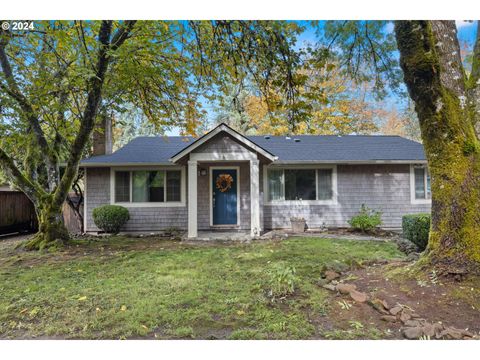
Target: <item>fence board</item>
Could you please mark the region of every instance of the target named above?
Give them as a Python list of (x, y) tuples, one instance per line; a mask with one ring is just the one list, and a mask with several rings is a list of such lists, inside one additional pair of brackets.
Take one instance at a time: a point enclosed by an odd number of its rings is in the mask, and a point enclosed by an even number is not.
[(28, 230), (35, 230), (36, 226), (36, 217), (33, 205), (29, 199), (22, 192), (8, 191), (0, 191), (0, 234), (4, 234), (14, 232)]

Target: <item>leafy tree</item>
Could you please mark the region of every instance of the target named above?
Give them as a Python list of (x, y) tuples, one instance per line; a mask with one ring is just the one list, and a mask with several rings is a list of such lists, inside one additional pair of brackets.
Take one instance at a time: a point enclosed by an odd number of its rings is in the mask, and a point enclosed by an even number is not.
[(388, 108), (385, 109), (380, 116), (383, 120), (380, 128), (380, 132), (385, 135), (396, 135), (408, 138), (415, 141), (421, 142), (421, 137), (419, 124), (417, 115), (416, 114), (413, 106), (410, 101), (408, 105), (405, 109), (398, 109), (394, 107)]
[[(480, 273), (480, 175), (480, 32), (478, 28), (470, 69), (466, 66), (468, 61), (462, 62), (462, 54), (454, 21), (395, 21), (396, 47), (400, 54), (400, 65), (408, 92), (414, 103), (420, 126), (422, 141), (424, 145), (431, 175), (432, 203), (432, 221), (428, 247), (421, 263), (429, 267), (435, 267), (441, 272), (448, 274)], [(335, 47), (336, 55), (343, 59), (345, 71), (360, 77), (376, 78), (379, 90), (386, 89), (386, 83), (395, 86), (398, 82), (397, 69), (391, 34), (380, 31), (386, 22), (336, 22), (326, 26), (327, 37)], [(377, 28), (375, 32), (370, 31), (371, 27)]]
[(140, 110), (132, 106), (120, 113), (114, 114), (113, 125), (113, 150), (119, 149), (138, 136), (158, 136), (162, 134), (163, 130), (150, 121), (148, 119), (141, 110)]
[(297, 104), (302, 107), (303, 115), (292, 124), (288, 117), (289, 106), (282, 98), (281, 93), (269, 98), (276, 101), (268, 103), (252, 86), (242, 88), (231, 86), (231, 92), (225, 96), (217, 108), (216, 123), (225, 122), (240, 131), (247, 134), (271, 134), (275, 135), (296, 134), (364, 134), (373, 133), (379, 131), (376, 124), (385, 111), (375, 106), (374, 102), (370, 101), (371, 90), (367, 83), (357, 84), (342, 73), (339, 67), (331, 63), (320, 66), (311, 61), (305, 61), (299, 71), (305, 78), (305, 84), (299, 88), (297, 96)]
[[(297, 88), (302, 79), (294, 76), (299, 60), (297, 54), (291, 50), (297, 34), (302, 30), (296, 23), (260, 21), (159, 21), (152, 22), (119, 21), (45, 21), (36, 23), (35, 31), (21, 32), (0, 31), (0, 112), (0, 167), (11, 182), (33, 201), (39, 221), (39, 233), (25, 245), (29, 250), (64, 244), (69, 236), (62, 219), (61, 208), (77, 175), (80, 160), (84, 154), (96, 121), (111, 111), (122, 112), (128, 106), (139, 108), (151, 122), (159, 127), (179, 126), (185, 133), (194, 134), (196, 128), (203, 118), (202, 98), (214, 99), (228, 82), (240, 82), (249, 75), (267, 98), (271, 90), (288, 93), (287, 100), (294, 105)], [(64, 163), (64, 171), (60, 173), (60, 163)], [(292, 119), (297, 115), (293, 110), (290, 114)]]
[(480, 98), (480, 33), (478, 29), (470, 75), (467, 76), (461, 58), (461, 52), (454, 21), (397, 21), (394, 26), (405, 82), (419, 118), (422, 137), (425, 148), (431, 174), (432, 188), (432, 220), (426, 260), (448, 273), (480, 272), (480, 145), (479, 140)]

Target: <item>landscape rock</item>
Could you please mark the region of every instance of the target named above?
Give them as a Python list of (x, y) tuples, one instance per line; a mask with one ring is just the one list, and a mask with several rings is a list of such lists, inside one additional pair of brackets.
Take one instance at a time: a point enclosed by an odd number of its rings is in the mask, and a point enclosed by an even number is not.
[(397, 319), (395, 316), (391, 315), (383, 315), (382, 317), (381, 315), (381, 320), (388, 322), (396, 322), (397, 320)]
[(388, 315), (389, 315), (388, 309), (385, 305), (389, 306), (388, 305), (384, 300), (381, 300), (377, 298), (374, 299), (369, 302), (369, 303), (374, 309), (383, 314)]
[(438, 337), (440, 333), (444, 330), (444, 326), (442, 324), (438, 323), (434, 323), (433, 326), (434, 332), (436, 337)]
[(420, 338), (423, 334), (423, 329), (420, 327), (409, 327), (405, 329), (404, 329), (403, 333), (406, 338), (409, 339), (416, 339)]
[(325, 275), (325, 279), (329, 282), (340, 277), (340, 274), (336, 272), (331, 270), (326, 270), (324, 274)]
[(342, 294), (350, 294), (351, 291), (356, 290), (356, 285), (352, 284), (348, 284), (340, 283), (337, 285), (336, 286), (336, 290), (338, 291)]
[(412, 327), (418, 327), (422, 325), (422, 323), (420, 321), (416, 320), (408, 320), (404, 322), (405, 326)]
[(379, 301), (386, 310), (389, 310), (390, 308), (390, 307), (386, 300), (377, 299), (379, 300)]
[(449, 327), (448, 328), (444, 328), (446, 329), (440, 333), (440, 338), (444, 338), (448, 339), (459, 340), (463, 338), (463, 331), (455, 328)]
[(458, 340), (466, 338), (473, 338), (474, 336), (473, 334), (465, 330), (459, 329), (452, 327), (446, 327), (444, 330), (437, 335), (437, 338), (444, 338), (449, 339)]
[(412, 318), (411, 313), (405, 309), (404, 308), (400, 315), (400, 320), (404, 323)]
[(352, 299), (357, 302), (363, 303), (367, 301), (368, 299), (367, 293), (366, 295), (365, 293), (355, 290), (351, 290), (349, 294)]
[[(432, 324), (425, 324), (422, 329), (425, 336), (432, 337), (436, 336), (435, 335), (435, 326)], [(440, 325), (439, 323), (438, 325)]]
[(331, 291), (336, 291), (336, 286), (331, 284), (325, 284), (323, 285), (322, 286), (322, 287)]
[(390, 314), (391, 314), (395, 316), (399, 313), (402, 312), (403, 308), (400, 306), (395, 306), (389, 310)]

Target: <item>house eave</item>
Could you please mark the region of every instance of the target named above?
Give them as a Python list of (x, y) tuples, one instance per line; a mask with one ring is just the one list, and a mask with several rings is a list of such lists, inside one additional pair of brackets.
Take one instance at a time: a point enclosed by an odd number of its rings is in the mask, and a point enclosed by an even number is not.
[(225, 124), (222, 123), (214, 129), (201, 137), (197, 139), (192, 143), (186, 147), (170, 158), (171, 163), (175, 163), (206, 142), (215, 136), (223, 131), (227, 133), (246, 146), (252, 149), (272, 162), (278, 159), (278, 157), (271, 153), (236, 131)]
[(100, 162), (96, 163), (81, 163), (80, 166), (82, 168), (105, 167), (122, 167), (126, 166), (133, 167), (158, 166), (176, 166), (176, 164), (172, 164), (171, 162), (121, 162), (115, 163), (109, 162)]
[(272, 163), (271, 165), (283, 165), (306, 164), (346, 164), (344, 165), (353, 164), (351, 165), (360, 164), (427, 164), (427, 160), (279, 160)]
[[(342, 164), (346, 165), (350, 164), (354, 165), (369, 164), (427, 164), (427, 160), (274, 160), (270, 165), (287, 165), (318, 164)], [(107, 167), (122, 167), (126, 166), (133, 167), (158, 166), (177, 166), (177, 164), (170, 162), (121, 162), (115, 163), (100, 162), (96, 163), (80, 163), (80, 168)], [(275, 159), (279, 159), (276, 156)]]

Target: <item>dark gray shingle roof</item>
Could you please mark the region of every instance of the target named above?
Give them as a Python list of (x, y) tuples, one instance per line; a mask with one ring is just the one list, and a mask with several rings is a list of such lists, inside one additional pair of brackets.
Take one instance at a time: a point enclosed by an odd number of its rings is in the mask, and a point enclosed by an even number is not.
[[(425, 161), (425, 156), (422, 144), (397, 136), (368, 136), (364, 135), (330, 136), (299, 135), (293, 136), (288, 140), (285, 136), (272, 136), (268, 139), (263, 136), (247, 136), (250, 140), (278, 157), (278, 161), (327, 161), (331, 162), (395, 160), (404, 161)], [(92, 157), (82, 161), (82, 164), (117, 164), (126, 163), (131, 164), (140, 163), (169, 163), (169, 159), (191, 143), (195, 139), (179, 136), (170, 137), (140, 137), (136, 138), (122, 148), (112, 154)], [(297, 143), (295, 139), (301, 140)]]

